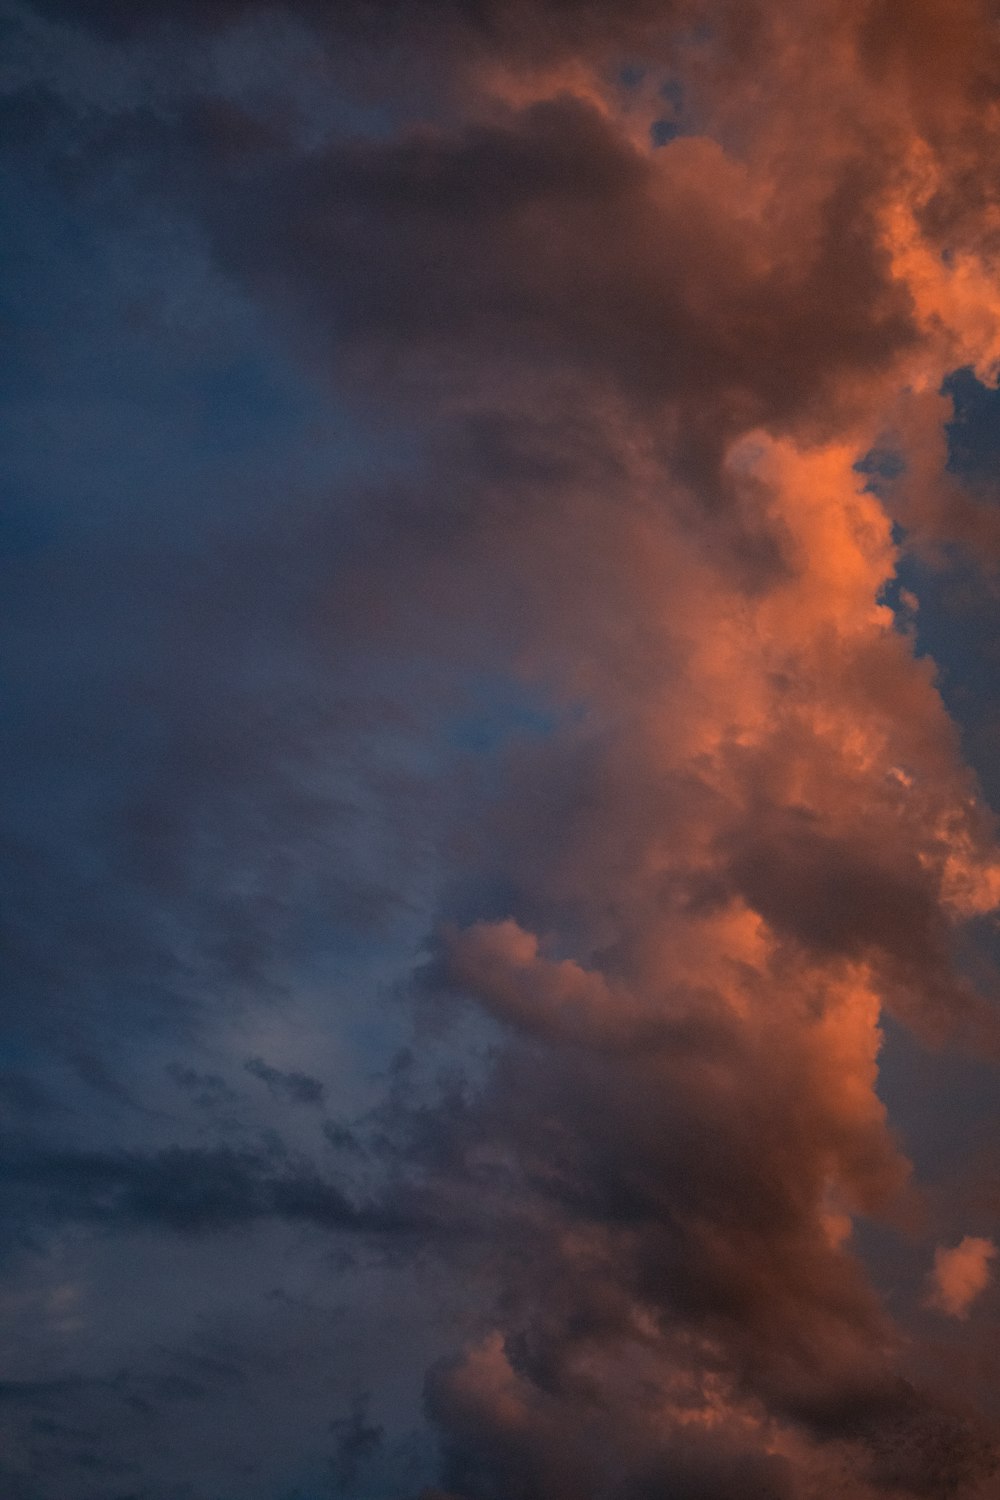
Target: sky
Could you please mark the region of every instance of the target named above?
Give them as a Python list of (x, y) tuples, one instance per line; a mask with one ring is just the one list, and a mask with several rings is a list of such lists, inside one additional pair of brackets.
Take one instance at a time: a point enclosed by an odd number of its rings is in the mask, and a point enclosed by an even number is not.
[(1000, 932), (1000, 208), (1000, 10), (986, 0), (272, 0), (0, 0), (2, 507), (0, 511), (0, 1141), (0, 1490), (5, 1500), (995, 1500), (1000, 1484)]

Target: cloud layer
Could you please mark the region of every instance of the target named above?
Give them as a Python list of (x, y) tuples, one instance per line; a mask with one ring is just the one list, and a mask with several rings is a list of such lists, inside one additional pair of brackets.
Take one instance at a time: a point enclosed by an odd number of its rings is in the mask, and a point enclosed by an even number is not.
[[(61, 602), (28, 683), (50, 676), (44, 712), (26, 693), (23, 812), (14, 817), (16, 981), (31, 1002), (6, 1074), (15, 1123), (3, 1176), (11, 1276), (61, 1254), (103, 1256), (165, 1237), (190, 1249), (218, 1242), (276, 1269), (322, 1245), (326, 1278), (354, 1274), (358, 1321), (377, 1320), (374, 1276), (449, 1282), (450, 1309), (430, 1335), (402, 1339), (426, 1425), (393, 1446), (391, 1356), (353, 1389), (345, 1367), (324, 1476), (275, 1463), (241, 1476), (202, 1438), (200, 1469), (142, 1468), (120, 1412), (99, 1458), (124, 1496), (343, 1493), (463, 1500), (986, 1500), (997, 1480), (997, 1415), (971, 1309), (989, 1308), (990, 1235), (981, 1191), (924, 1184), (879, 1088), (886, 1028), (992, 1068), (1000, 1055), (993, 922), (1000, 886), (996, 829), (919, 636), (921, 603), (906, 579), (957, 565), (989, 579), (1000, 555), (995, 498), (948, 460), (949, 377), (993, 382), (1000, 360), (996, 215), (988, 191), (1000, 124), (1000, 40), (986, 0), (921, 0), (905, 17), (876, 0), (800, 0), (793, 6), (522, 0), (477, 4), (67, 5), (37, 1), (9, 13), (19, 43), (14, 154), (80, 216), (140, 205), (154, 243), (169, 225), (196, 291), (165, 265), (180, 314), (135, 295), (93, 323), (179, 337), (162, 388), (186, 389), (210, 304), (295, 390), (279, 462), (251, 430), (274, 417), (276, 376), (255, 405), (239, 385), (229, 445), (257, 456), (187, 508), (179, 470), (141, 518), (126, 504), (42, 559), (14, 596), (23, 639), (38, 622), (37, 584)], [(93, 1494), (65, 1442), (74, 1403), (41, 1352), (33, 1374), (0, 1389), (26, 1421), (61, 1424), (13, 1462), (12, 1494), (42, 1450), (43, 1496)], [(196, 484), (227, 429), (219, 381), (194, 401), (204, 428)], [(109, 572), (107, 605), (92, 593), (91, 552)], [(946, 1348), (921, 1304), (958, 1320)]]

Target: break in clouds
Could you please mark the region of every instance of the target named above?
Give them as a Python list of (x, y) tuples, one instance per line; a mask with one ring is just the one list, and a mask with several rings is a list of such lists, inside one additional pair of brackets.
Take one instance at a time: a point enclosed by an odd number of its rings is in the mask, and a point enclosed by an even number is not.
[(7, 3), (4, 168), (16, 208), (8, 297), (11, 522), (4, 528), (6, 981), (0, 1410), (4, 1494), (22, 1500), (988, 1500), (1000, 1480), (996, 1316), (999, 847), (995, 823), (997, 498), (1000, 19), (984, 0), (802, 0), (783, 6), (703, 0), (390, 0), (127, 4)]

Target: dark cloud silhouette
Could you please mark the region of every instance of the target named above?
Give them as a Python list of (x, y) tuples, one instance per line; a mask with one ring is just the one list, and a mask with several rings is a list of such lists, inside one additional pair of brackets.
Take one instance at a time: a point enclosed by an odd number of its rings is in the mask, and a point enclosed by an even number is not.
[(303, 1073), (295, 1071), (286, 1072), (272, 1067), (259, 1058), (251, 1058), (245, 1064), (245, 1069), (266, 1085), (273, 1094), (284, 1097), (296, 1104), (309, 1105), (322, 1105), (324, 1097), (324, 1087), (320, 1081)]
[(383, 1429), (377, 1424), (372, 1424), (366, 1417), (366, 1403), (364, 1397), (359, 1397), (355, 1402), (349, 1415), (331, 1422), (331, 1430), (337, 1438), (335, 1454), (331, 1462), (336, 1486), (340, 1493), (349, 1493), (357, 1483), (359, 1475), (363, 1467), (379, 1449), (384, 1437)]
[(250, 1149), (170, 1147), (155, 1153), (10, 1153), (2, 1165), (2, 1179), (8, 1202), (8, 1226), (14, 1231), (20, 1222), (31, 1225), (74, 1220), (119, 1226), (159, 1225), (182, 1235), (225, 1230), (271, 1216), (320, 1224), (330, 1230), (391, 1231), (415, 1228), (418, 1221), (400, 1205), (355, 1205), (336, 1185), (322, 1180), (314, 1171)]

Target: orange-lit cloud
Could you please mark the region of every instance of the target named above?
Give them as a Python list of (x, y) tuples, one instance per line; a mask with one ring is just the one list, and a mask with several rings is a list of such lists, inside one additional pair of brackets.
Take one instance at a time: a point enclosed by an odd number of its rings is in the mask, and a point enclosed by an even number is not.
[[(251, 142), (230, 181), (197, 202), (222, 265), (289, 315), (310, 360), (357, 404), (422, 432), (410, 477), (371, 495), (313, 627), (326, 647), (512, 675), (553, 708), (552, 732), (510, 745), (497, 786), (440, 838), (454, 866), (424, 992), (489, 1020), (488, 1059), (474, 1088), (410, 1115), (410, 1189), (451, 1250), (466, 1237), (495, 1297), (465, 1352), (430, 1376), (427, 1402), (444, 1438), (446, 1492), (463, 1500), (832, 1499), (987, 1496), (997, 1447), (973, 1409), (913, 1380), (907, 1336), (867, 1274), (855, 1226), (863, 1217), (918, 1233), (921, 1193), (877, 1086), (887, 1015), (926, 1043), (1000, 1057), (990, 958), (966, 948), (1000, 903), (1000, 846), (909, 613), (885, 602), (903, 556), (959, 548), (992, 567), (1000, 560), (1000, 513), (946, 473), (944, 378), (963, 365), (992, 381), (1000, 364), (1000, 218), (987, 190), (1000, 160), (1000, 43), (992, 7), (974, 0), (802, 0), (790, 6), (496, 0), (496, 4), (347, 7), (340, 21), (307, 4), (301, 13), (365, 53), (372, 17), (428, 55), (441, 90), (413, 83), (413, 118), (401, 129), (326, 141), (279, 162)], [(988, 1281), (993, 1242), (967, 1238), (936, 1256), (932, 1304), (961, 1319)], [(901, 472), (874, 486), (863, 459), (887, 447)], [(648, 134), (666, 100), (676, 101), (663, 145)]]
[(937, 1248), (926, 1304), (961, 1320), (967, 1317), (972, 1304), (988, 1286), (991, 1274), (990, 1266), (997, 1253), (996, 1245), (990, 1240), (966, 1235), (954, 1248)]
[[(950, 43), (943, 72), (876, 9), (817, 4), (758, 18), (758, 30), (706, 60), (692, 57), (692, 131), (650, 151), (606, 72), (605, 41), (557, 65), (504, 54), (501, 72), (480, 71), (479, 119), (330, 159), (309, 179), (317, 205), (313, 228), (328, 264), (350, 262), (349, 212), (362, 201), (381, 257), (358, 302), (329, 314), (354, 324), (360, 361), (390, 340), (471, 438), (441, 455), (440, 484), (466, 496), (454, 555), (426, 544), (442, 613), (489, 628), (465, 580), (491, 578), (489, 597), (521, 600), (508, 629), (524, 676), (587, 708), (580, 728), (513, 756), (486, 863), (517, 892), (512, 905), (444, 935), (439, 975), (501, 1024), (502, 1058), (440, 1170), (459, 1179), (467, 1162), (495, 1163), (506, 1301), (498, 1327), (435, 1385), (434, 1410), (455, 1445), (454, 1491), (475, 1494), (476, 1453), (502, 1488), (533, 1495), (595, 1493), (594, 1413), (617, 1414), (600, 1441), (618, 1466), (687, 1471), (694, 1431), (714, 1431), (717, 1463), (759, 1463), (761, 1495), (976, 1494), (992, 1466), (966, 1418), (901, 1384), (901, 1339), (854, 1254), (853, 1215), (899, 1220), (915, 1212), (908, 1165), (876, 1089), (884, 1010), (936, 1045), (954, 1037), (998, 1055), (996, 1015), (956, 959), (964, 922), (994, 909), (1000, 892), (998, 848), (927, 662), (882, 599), (900, 558), (894, 518), (918, 547), (966, 543), (995, 558), (1000, 526), (943, 472), (941, 380), (959, 364), (991, 376), (1000, 353), (991, 209), (940, 227), (933, 212), (974, 149), (967, 73)], [(960, 1314), (986, 1279), (986, 1257), (969, 1249), (937, 1269), (939, 1303)], [(858, 460), (889, 440), (907, 467), (883, 500), (869, 490)], [(403, 593), (415, 557), (390, 541), (378, 565)], [(674, 1391), (709, 1372), (698, 1398), (678, 1416)], [(927, 37), (960, 35), (926, 6)], [(926, 1441), (940, 1448), (920, 1475), (911, 1457)], [(992, 116), (984, 121), (981, 164), (991, 160)], [(645, 1371), (641, 1398), (626, 1371), (631, 1360)]]

